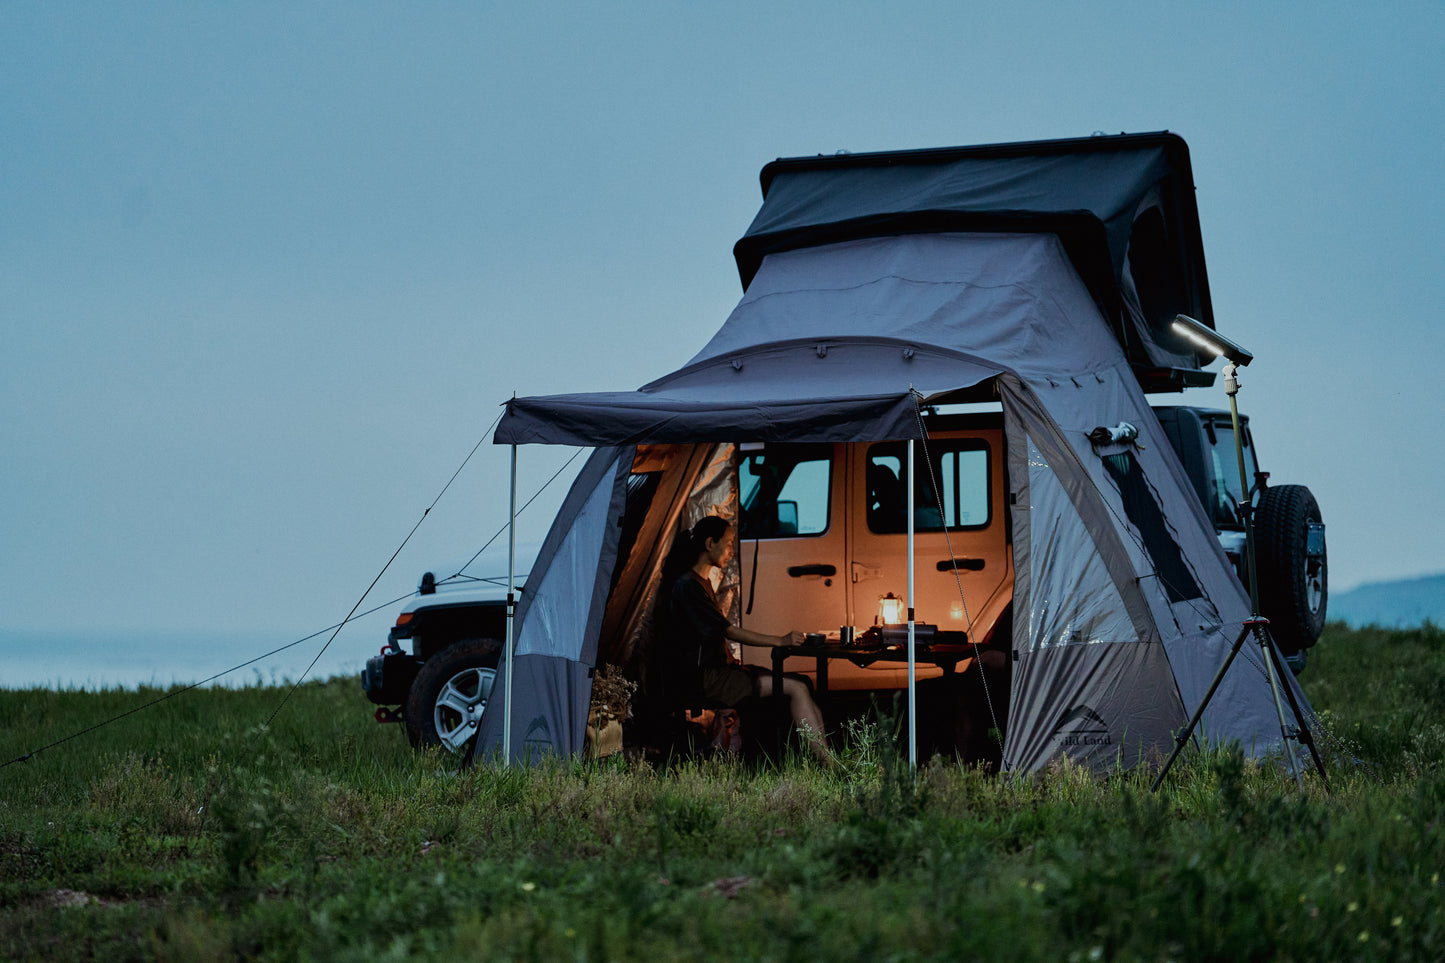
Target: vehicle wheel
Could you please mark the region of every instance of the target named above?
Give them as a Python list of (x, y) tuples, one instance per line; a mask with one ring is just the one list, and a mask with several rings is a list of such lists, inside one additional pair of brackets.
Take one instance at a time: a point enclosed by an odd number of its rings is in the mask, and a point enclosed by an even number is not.
[(454, 643), (426, 660), (418, 672), (407, 699), (405, 710), (407, 734), (413, 747), (440, 745), (452, 752), (465, 752), (475, 738), (491, 692), (502, 647), (498, 641), (491, 639), (466, 639)]
[(1327, 601), (1327, 562), (1322, 529), (1318, 531), (1313, 554), (1309, 542), (1312, 525), (1321, 525), (1322, 519), (1316, 501), (1307, 487), (1295, 485), (1282, 485), (1266, 489), (1256, 510), (1255, 519), (1256, 550), (1261, 614), (1270, 620), (1270, 632), (1283, 654), (1290, 655), (1314, 645), (1325, 625)]

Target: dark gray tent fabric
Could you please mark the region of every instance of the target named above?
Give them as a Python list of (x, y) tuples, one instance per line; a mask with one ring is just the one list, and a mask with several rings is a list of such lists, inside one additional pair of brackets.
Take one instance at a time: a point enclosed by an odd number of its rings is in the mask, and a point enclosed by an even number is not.
[(1014, 692), (1024, 695), (1024, 705), (1011, 705), (1010, 736), (1004, 759), (1005, 768), (1014, 772), (1033, 772), (1062, 757), (1098, 772), (1120, 765), (1128, 769), (1145, 762), (1160, 761), (1172, 745), (1173, 734), (1187, 717), (1163, 649), (1159, 644), (1123, 643), (1054, 646), (1021, 660), (1015, 671)]
[[(512, 399), (494, 437), (498, 443), (604, 445), (691, 441), (857, 441), (917, 437), (919, 431), (910, 389), (933, 401), (967, 400), (965, 391), (1008, 369), (1039, 380), (1059, 374), (1060, 365), (1052, 346), (1061, 336), (1057, 318), (1098, 315), (1053, 235), (937, 235), (873, 238), (771, 256), (722, 328), (687, 366), (636, 391)], [(1067, 370), (1078, 376), (1116, 364), (1120, 349), (1106, 328), (1098, 325), (1070, 328)]]
[[(1005, 759), (1010, 769), (1031, 772), (1062, 756), (1097, 769), (1168, 753), (1171, 731), (1184, 725), (1248, 615), (1248, 602), (1126, 359), (1055, 235), (940, 233), (850, 241), (769, 255), (729, 320), (689, 365), (637, 391), (513, 399), (496, 433), (498, 442), (617, 445), (589, 463), (547, 539), (551, 554), (534, 566), (520, 623), (518, 669), (529, 660), (558, 658), (592, 666), (603, 597), (616, 560), (615, 526), (628, 445), (664, 442), (865, 441), (912, 437), (920, 431), (914, 405), (995, 390), (1003, 405), (1013, 506), (1015, 671)], [(1257, 652), (1234, 663), (1204, 720), (1204, 740), (1239, 742), (1256, 755), (1276, 749), (1282, 738)], [(514, 692), (519, 717), (575, 727), (556, 747), (575, 745), (587, 710), (576, 688), (530, 675)], [(1121, 421), (1139, 428), (1139, 445), (1097, 447), (1088, 439), (1093, 428)], [(478, 753), (495, 752), (497, 725), (489, 706)], [(1164, 554), (1178, 557), (1175, 567), (1160, 566)]]
[(1164, 132), (975, 147), (785, 158), (768, 165), (762, 173), (764, 204), (734, 251), (745, 289), (750, 289), (765, 258), (782, 251), (862, 237), (944, 231), (1053, 233), (1062, 238), (1074, 265), (1120, 337), (1130, 360), (1168, 368), (1198, 369), (1193, 350), (1161, 331), (1177, 312), (1213, 323), (1188, 147), (1179, 136)]
[[(1201, 699), (1249, 612), (1249, 604), (1193, 494), (1175, 479), (1168, 463), (1178, 462), (1126, 368), (1031, 386), (1006, 375), (1000, 381), (1009, 439), (1017, 606), (1026, 615), (1015, 619), (1016, 674), (1005, 763), (1011, 770), (1032, 771), (1061, 756), (1098, 768), (1110, 760), (1133, 764), (1142, 752), (1168, 753), (1170, 730), (1178, 728)], [(1139, 427), (1144, 444), (1127, 448), (1150, 480), (1147, 489), (1198, 586), (1198, 595), (1175, 601), (1145, 538), (1129, 517), (1123, 494), (1113, 485), (1105, 459), (1115, 448), (1098, 449), (1087, 439), (1091, 426), (1123, 420)], [(1278, 725), (1262, 665), (1256, 657), (1235, 661), (1203, 719), (1209, 740), (1236, 741), (1259, 753), (1278, 744)], [(1092, 713), (1086, 733), (1061, 723), (1060, 709)], [(1179, 710), (1168, 726), (1158, 724), (1171, 706)], [(1149, 709), (1130, 700), (1146, 693)]]
[(510, 709), (500, 681), (493, 687), (473, 751), (473, 760), (485, 762), (501, 758), (501, 722), (507, 712), (512, 712), (512, 752), (505, 762), (537, 765), (550, 758), (567, 758), (582, 753), (585, 743), (585, 728), (591, 700), (592, 670), (586, 663), (563, 656), (518, 655), (514, 666), (513, 691), (514, 709)]
[[(578, 682), (572, 667), (593, 665), (620, 529), (613, 521), (621, 516), (632, 449), (606, 448), (595, 450), (577, 476), (531, 568), (527, 586), (518, 603), (514, 620), (514, 645), (512, 743), (508, 761), (541, 758), (536, 741), (544, 728), (560, 753), (580, 752), (590, 700), (590, 682)], [(501, 754), (507, 708), (504, 683), (508, 660), (504, 654), (474, 748), (476, 759)], [(561, 682), (551, 677), (563, 665), (568, 667)]]
[[(940, 233), (936, 234), (862, 239), (770, 255), (729, 318), (691, 362), (725, 361), (740, 351), (785, 339), (825, 345), (830, 338), (875, 338), (882, 332), (895, 342), (958, 353), (996, 371), (1011, 370), (1030, 380), (1079, 375), (1117, 363), (1121, 349), (1105, 325), (1069, 323), (1069, 318), (1097, 319), (1097, 310), (1054, 235)], [(898, 371), (924, 393), (954, 390), (968, 373), (944, 369), (927, 379)], [(1068, 359), (1059, 358), (1060, 338), (1068, 340)]]
[(886, 339), (837, 338), (740, 350), (727, 357), (693, 364), (668, 380), (637, 391), (512, 399), (494, 437), (497, 443), (601, 444), (608, 445), (704, 441), (859, 441), (871, 439), (917, 437), (920, 431), (909, 386), (915, 383), (972, 386), (996, 375), (999, 369), (963, 354)]

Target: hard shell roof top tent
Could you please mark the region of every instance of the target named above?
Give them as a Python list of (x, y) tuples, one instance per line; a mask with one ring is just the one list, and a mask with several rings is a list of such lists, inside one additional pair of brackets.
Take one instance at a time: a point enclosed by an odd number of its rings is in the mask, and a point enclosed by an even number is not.
[[(1015, 670), (1003, 765), (1027, 773), (1063, 755), (1099, 770), (1164, 756), (1249, 616), (1249, 604), (1142, 391), (1209, 382), (1196, 354), (1163, 333), (1166, 317), (1185, 310), (1208, 322), (1210, 310), (1186, 147), (1174, 134), (1152, 134), (973, 148), (780, 160), (763, 169), (764, 205), (735, 252), (747, 291), (721, 328), (689, 364), (637, 390), (512, 399), (495, 435), (498, 444), (553, 443), (594, 447), (541, 549), (518, 609), (512, 695), (492, 699), (476, 744), (478, 759), (496, 755), (511, 712), (510, 759), (581, 752), (590, 696), (590, 671), (631, 638), (648, 604), (671, 533), (711, 510), (729, 511), (734, 445), (741, 442), (864, 441), (920, 438), (919, 406), (988, 397), (1002, 401), (1013, 534)], [(1203, 719), (1208, 741), (1237, 740), (1253, 754), (1272, 751), (1282, 738), (1264, 666), (1247, 652), (1231, 666)], [(682, 445), (641, 526), (625, 538), (620, 525), (638, 445)], [(1124, 420), (1139, 428), (1138, 443), (1095, 445), (1088, 432)]]
[(767, 164), (760, 174), (765, 203), (733, 251), (745, 289), (768, 254), (859, 237), (947, 231), (1053, 233), (1061, 239), (1072, 263), (1118, 339), (1146, 392), (1212, 385), (1214, 374), (1201, 371), (1194, 351), (1167, 329), (1175, 314), (1184, 313), (1214, 326), (1188, 147), (1178, 135), (1160, 132), (962, 147), (786, 158)]

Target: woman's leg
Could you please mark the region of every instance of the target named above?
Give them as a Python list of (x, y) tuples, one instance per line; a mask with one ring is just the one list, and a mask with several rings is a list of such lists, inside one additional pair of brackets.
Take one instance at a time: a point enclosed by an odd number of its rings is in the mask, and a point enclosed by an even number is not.
[[(804, 736), (815, 755), (826, 762), (833, 762), (825, 740), (823, 717), (820, 709), (812, 697), (807, 685), (803, 680), (790, 676), (785, 676), (782, 683), (783, 695), (788, 699), (791, 718), (798, 729)], [(767, 673), (759, 673), (757, 677), (757, 692), (760, 697), (767, 698), (773, 694), (773, 677)]]

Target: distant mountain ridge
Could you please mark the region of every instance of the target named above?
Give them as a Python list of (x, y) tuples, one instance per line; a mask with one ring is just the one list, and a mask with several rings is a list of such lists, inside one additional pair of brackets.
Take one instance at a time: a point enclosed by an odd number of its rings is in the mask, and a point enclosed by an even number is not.
[(1413, 579), (1365, 584), (1345, 592), (1330, 594), (1327, 604), (1327, 617), (1331, 620), (1342, 620), (1356, 627), (1372, 624), (1388, 627), (1405, 627), (1421, 625), (1427, 619), (1436, 625), (1445, 625), (1445, 573)]

